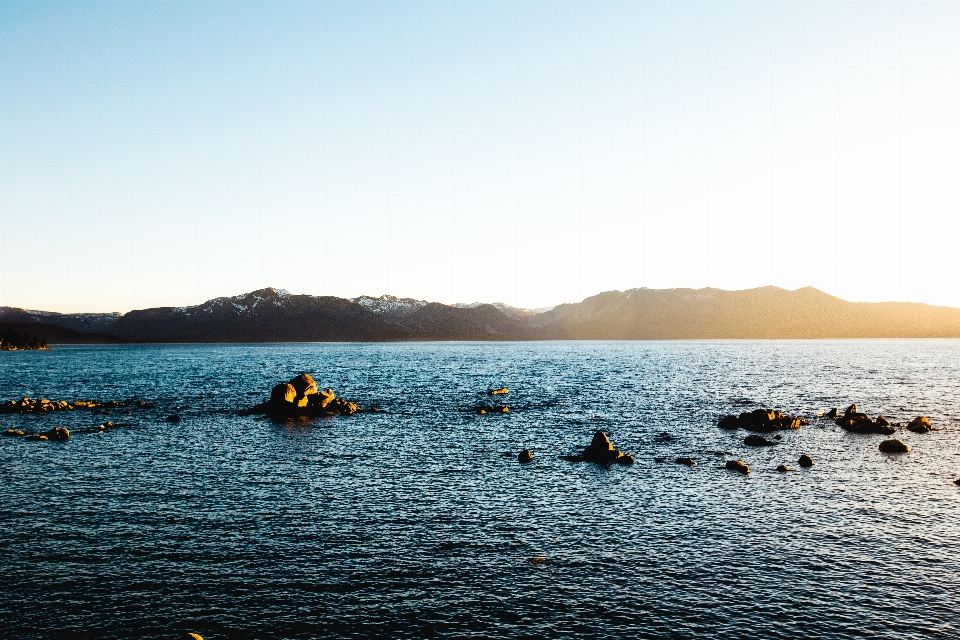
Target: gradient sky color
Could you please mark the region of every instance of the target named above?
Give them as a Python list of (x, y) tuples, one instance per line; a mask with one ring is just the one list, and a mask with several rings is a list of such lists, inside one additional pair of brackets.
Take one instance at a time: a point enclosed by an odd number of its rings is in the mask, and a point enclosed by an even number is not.
[(816, 287), (849, 300), (908, 300), (960, 306), (957, 248), (960, 243), (960, 2), (599, 1), (475, 2), (5, 2), (0, 5), (0, 304), (58, 311), (123, 311), (151, 306), (191, 304), (272, 285), (299, 293), (345, 296), (391, 294), (446, 302), (499, 301), (531, 308), (578, 300), (601, 291), (637, 287)]

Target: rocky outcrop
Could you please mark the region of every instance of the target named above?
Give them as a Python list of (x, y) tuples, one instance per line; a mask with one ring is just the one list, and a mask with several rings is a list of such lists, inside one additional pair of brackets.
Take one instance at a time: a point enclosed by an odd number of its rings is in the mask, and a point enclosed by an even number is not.
[(321, 392), (311, 374), (303, 373), (284, 383), (280, 383), (272, 388), (269, 400), (239, 413), (243, 415), (260, 414), (279, 419), (298, 417), (318, 417), (338, 415), (354, 415), (360, 408), (354, 403), (336, 397), (332, 389)]
[(808, 423), (799, 417), (789, 415), (781, 411), (770, 409), (757, 409), (753, 411), (742, 413), (737, 416), (729, 415), (722, 418), (717, 425), (722, 429), (729, 430), (735, 430), (740, 428), (757, 433), (768, 433), (780, 430), (795, 430)]
[(736, 471), (744, 475), (749, 475), (750, 471), (750, 467), (741, 461), (739, 460), (731, 460), (726, 462), (725, 467), (727, 470), (731, 470)]
[(863, 434), (876, 434), (889, 435), (895, 433), (895, 428), (891, 425), (887, 419), (881, 416), (875, 421), (871, 419), (868, 415), (857, 410), (857, 405), (853, 404), (848, 407), (842, 416), (836, 418), (837, 424), (843, 429), (849, 432)]
[(801, 467), (805, 468), (809, 468), (814, 466), (814, 460), (808, 455), (804, 454), (799, 457), (798, 463)]
[(16, 414), (31, 413), (38, 414), (56, 411), (82, 409), (110, 409), (126, 407), (135, 408), (150, 408), (154, 406), (142, 400), (129, 402), (88, 400), (75, 400), (71, 402), (64, 400), (53, 401), (46, 398), (33, 398), (25, 397), (19, 400), (13, 400), (0, 404), (0, 414)]
[(926, 416), (918, 416), (911, 421), (906, 427), (909, 431), (917, 433), (928, 433), (934, 430), (931, 422)]
[(632, 455), (616, 450), (606, 433), (602, 431), (597, 431), (594, 435), (591, 444), (586, 447), (581, 455), (577, 456), (564, 456), (565, 460), (575, 462), (586, 461), (605, 465), (613, 463), (624, 465), (631, 465), (635, 461)]
[(879, 445), (879, 451), (886, 453), (908, 453), (911, 451), (911, 447), (899, 440), (893, 439), (882, 441)]

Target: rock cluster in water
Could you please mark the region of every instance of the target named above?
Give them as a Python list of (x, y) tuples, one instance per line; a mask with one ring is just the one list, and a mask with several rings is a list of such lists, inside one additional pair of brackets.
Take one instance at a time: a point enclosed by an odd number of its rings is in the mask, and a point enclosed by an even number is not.
[[(899, 423), (892, 423), (882, 415), (872, 420), (867, 414), (859, 412), (856, 404), (851, 404), (841, 415), (838, 409), (834, 408), (827, 412), (826, 417), (831, 418), (843, 429), (851, 433), (890, 435), (894, 434), (897, 427), (903, 426)], [(934, 430), (931, 422), (926, 416), (918, 416), (905, 426), (907, 430), (917, 433), (928, 433)]]
[(634, 459), (632, 455), (616, 450), (606, 433), (602, 431), (597, 431), (594, 436), (590, 445), (586, 447), (581, 455), (577, 456), (564, 456), (565, 461), (578, 462), (584, 461), (605, 464), (615, 463), (623, 465), (630, 465), (634, 463)]
[(795, 430), (806, 424), (805, 420), (774, 409), (757, 409), (753, 411), (742, 413), (738, 416), (730, 415), (723, 417), (718, 424), (721, 429), (730, 430), (742, 429), (757, 433), (768, 433), (780, 430)]
[(19, 400), (11, 400), (0, 405), (0, 413), (4, 414), (19, 413), (42, 413), (61, 410), (90, 409), (109, 409), (125, 407), (133, 407), (148, 408), (153, 406), (142, 400), (128, 403), (117, 401), (77, 400), (70, 402), (64, 400), (52, 401), (46, 398), (41, 399), (25, 397)]
[(286, 383), (281, 383), (272, 388), (269, 400), (242, 412), (241, 415), (262, 414), (278, 418), (301, 417), (314, 417), (340, 415), (353, 415), (360, 409), (356, 404), (336, 397), (332, 389), (324, 391), (319, 390), (314, 379), (310, 374), (302, 373)]

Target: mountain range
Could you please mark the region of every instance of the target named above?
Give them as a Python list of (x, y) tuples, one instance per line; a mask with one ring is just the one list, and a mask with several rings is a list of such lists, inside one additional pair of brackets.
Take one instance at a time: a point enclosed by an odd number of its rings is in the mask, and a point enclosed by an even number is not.
[(576, 303), (535, 310), (516, 308), (501, 303), (445, 304), (390, 296), (347, 298), (291, 294), (281, 289), (268, 288), (233, 297), (219, 297), (196, 306), (151, 308), (123, 313), (92, 313), (66, 314), (0, 306), (0, 325), (39, 335), (51, 343), (200, 343), (327, 341), (560, 340), (857, 338), (960, 337), (960, 309), (916, 303), (852, 303), (809, 287), (793, 290), (769, 286), (737, 291), (714, 289), (636, 289), (604, 292)]

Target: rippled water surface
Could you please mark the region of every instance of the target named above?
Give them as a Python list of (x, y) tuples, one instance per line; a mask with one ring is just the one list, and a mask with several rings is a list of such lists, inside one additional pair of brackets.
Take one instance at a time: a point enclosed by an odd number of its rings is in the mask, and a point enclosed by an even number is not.
[[(174, 637), (186, 630), (211, 638), (404, 637), (531, 637), (960, 638), (960, 398), (960, 341), (481, 343), (477, 344), (304, 344), (199, 346), (61, 347), (49, 352), (0, 352), (0, 397), (143, 399), (157, 404), (155, 409), (0, 416), (0, 427), (38, 431), (65, 425), (74, 435), (66, 443), (0, 438), (0, 567), (4, 584), (0, 620), (3, 637)], [(350, 400), (387, 411), (293, 424), (236, 416), (236, 410), (263, 400), (272, 385), (303, 371)], [(851, 403), (899, 422), (925, 413), (942, 431), (897, 434), (914, 448), (909, 455), (881, 455), (878, 436), (846, 434), (816, 412)], [(776, 407), (811, 419), (773, 448), (743, 447), (744, 433), (717, 430), (717, 418), (760, 406)], [(598, 428), (638, 460), (633, 467), (574, 464), (559, 459), (584, 447)], [(471, 411), (489, 386), (509, 386), (510, 414), (478, 416)], [(778, 463), (795, 464), (801, 452), (815, 457), (813, 469), (777, 474)], [(721, 468), (727, 458), (742, 458), (754, 471), (748, 478)], [(520, 465), (515, 455), (526, 447), (535, 453), (533, 464)], [(671, 463), (678, 456), (693, 456), (700, 464), (692, 468)], [(121, 427), (98, 435), (96, 425), (110, 419)], [(176, 425), (163, 419), (174, 411), (184, 418)]]

